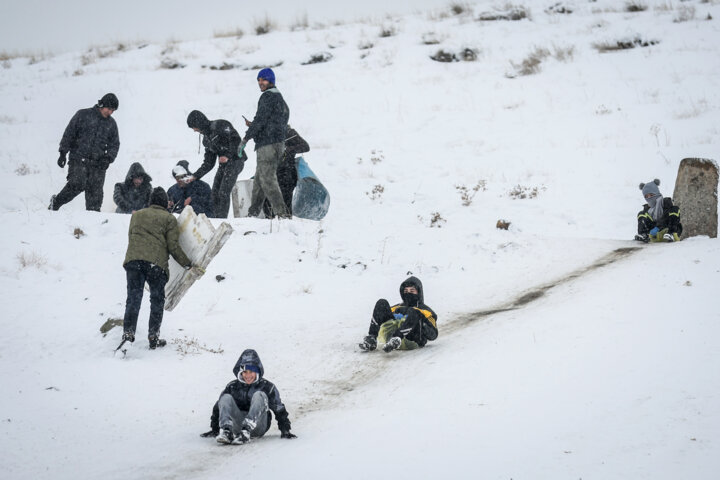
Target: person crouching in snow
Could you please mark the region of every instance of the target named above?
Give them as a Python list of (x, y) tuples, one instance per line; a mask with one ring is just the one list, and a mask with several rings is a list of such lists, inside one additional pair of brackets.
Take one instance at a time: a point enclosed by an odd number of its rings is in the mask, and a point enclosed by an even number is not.
[(282, 438), (289, 439), (297, 438), (290, 432), (291, 424), (287, 410), (281, 400), (279, 392), (273, 383), (264, 378), (264, 368), (257, 352), (252, 349), (245, 349), (232, 369), (236, 379), (227, 384), (213, 408), (211, 419), (211, 430), (200, 436), (205, 437), (215, 436), (218, 443), (226, 444), (243, 444), (254, 438), (262, 437), (270, 428), (272, 419), (270, 411), (274, 413)]
[(639, 187), (647, 203), (643, 206), (643, 210), (638, 213), (638, 233), (635, 237), (635, 240), (645, 242), (661, 242), (665, 241), (670, 242), (679, 241), (683, 229), (680, 219), (679, 207), (673, 205), (671, 197), (663, 197), (659, 190), (660, 180), (655, 178), (652, 182), (646, 183), (640, 183)]
[(368, 334), (359, 345), (362, 350), (371, 351), (377, 348), (378, 343), (384, 344), (383, 351), (388, 352), (396, 349), (409, 350), (424, 347), (428, 340), (435, 340), (438, 334), (436, 313), (424, 303), (424, 299), (422, 283), (418, 278), (411, 276), (400, 284), (400, 295), (403, 302), (390, 307), (389, 302), (385, 299), (381, 299), (376, 302), (369, 329)]

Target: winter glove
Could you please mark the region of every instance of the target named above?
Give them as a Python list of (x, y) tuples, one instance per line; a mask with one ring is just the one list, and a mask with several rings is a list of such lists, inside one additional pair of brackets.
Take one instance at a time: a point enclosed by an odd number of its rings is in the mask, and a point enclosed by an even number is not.
[(243, 140), (240, 144), (238, 148), (238, 152), (237, 152), (239, 157), (242, 157), (244, 150), (247, 144), (247, 140)]
[(210, 437), (214, 437), (218, 435), (219, 433), (219, 429), (218, 431), (214, 430), (210, 430), (199, 435), (204, 438)]
[(650, 236), (654, 236), (659, 232), (659, 228), (658, 227), (654, 227), (649, 233)]
[(65, 164), (66, 166), (67, 158), (66, 159), (67, 152), (61, 151), (60, 151), (60, 155), (57, 161), (57, 163), (60, 168), (64, 168)]
[(293, 434), (288, 430), (289, 431), (281, 431), (281, 438), (286, 439), (292, 439), (297, 438), (297, 436)]

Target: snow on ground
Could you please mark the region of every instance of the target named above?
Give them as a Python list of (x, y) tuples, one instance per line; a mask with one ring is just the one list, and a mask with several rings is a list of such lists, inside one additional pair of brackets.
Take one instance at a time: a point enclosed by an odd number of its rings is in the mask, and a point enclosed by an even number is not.
[[(232, 472), (242, 476), (342, 478), (449, 475), (491, 478), (713, 478), (718, 468), (718, 344), (720, 254), (717, 239), (693, 238), (679, 244), (639, 246), (630, 241), (642, 199), (636, 185), (660, 177), (662, 193), (671, 196), (678, 165), (683, 157), (718, 158), (719, 5), (715, 2), (654, 2), (645, 12), (625, 13), (622, 2), (575, 2), (569, 15), (544, 13), (552, 3), (528, 2), (532, 18), (517, 22), (478, 22), (472, 19), (496, 4), (474, 3), (472, 15), (445, 15), (440, 10), (386, 21), (263, 35), (67, 53), (32, 63), (26, 58), (5, 59), (0, 70), (0, 176), (5, 190), (0, 202), (3, 231), (0, 283), (5, 305), (0, 342), (0, 377), (6, 387), (0, 397), (0, 466), (8, 478), (221, 478)], [(138, 340), (124, 359), (111, 355), (121, 336), (117, 328), (104, 337), (98, 329), (109, 318), (122, 318), (125, 298), (124, 258), (129, 217), (113, 214), (112, 187), (139, 160), (158, 185), (171, 186), (171, 167), (182, 157), (199, 166), (198, 137), (185, 126), (186, 115), (195, 108), (238, 125), (257, 108), (256, 65), (279, 64), (277, 82), (291, 109), (291, 123), (312, 146), (305, 158), (333, 195), (329, 214), (322, 222), (228, 219), (236, 232), (175, 310), (165, 315), (162, 332), (171, 344), (162, 351), (149, 351), (144, 336), (149, 308), (147, 297), (140, 314)], [(82, 196), (56, 213), (45, 210), (49, 196), (63, 187), (65, 171), (56, 167), (57, 143), (73, 111), (89, 106), (109, 90), (119, 95), (120, 155), (108, 171), (102, 213), (84, 212)], [(242, 349), (256, 348), (288, 408), (298, 441), (281, 441), (275, 425), (264, 439), (243, 447), (221, 447), (197, 435), (208, 428), (210, 410)], [(440, 338), (421, 351), (363, 354), (356, 351), (377, 297), (396, 301), (398, 284), (411, 272), (424, 281), (427, 303), (439, 313)], [(631, 38), (660, 41), (651, 46), (601, 54), (591, 45)], [(446, 64), (428, 59), (440, 49), (458, 54), (464, 47), (478, 50), (478, 61)], [(536, 74), (509, 78), (537, 47), (550, 50)], [(471, 316), (507, 305), (524, 294), (552, 285), (537, 300), (510, 311)], [(584, 269), (618, 249), (637, 248), (604, 267)], [(321, 51), (333, 54), (328, 63), (301, 65)], [(500, 217), (513, 222), (508, 232), (494, 228)], [(182, 63), (185, 68), (160, 69), (162, 61)], [(379, 39), (380, 27), (395, 29), (396, 35)], [(253, 154), (240, 178), (254, 174)], [(462, 187), (475, 195), (463, 206)], [(692, 6), (694, 19), (676, 21)], [(210, 70), (225, 63), (239, 68)], [(516, 198), (522, 190), (535, 198)]]

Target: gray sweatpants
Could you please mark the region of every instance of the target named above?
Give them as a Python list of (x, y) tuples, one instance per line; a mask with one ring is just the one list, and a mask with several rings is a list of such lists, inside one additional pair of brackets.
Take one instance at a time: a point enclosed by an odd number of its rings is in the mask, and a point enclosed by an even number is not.
[(219, 424), (220, 428), (230, 427), (234, 435), (238, 435), (241, 429), (249, 431), (252, 437), (261, 437), (266, 433), (270, 426), (268, 423), (268, 397), (264, 392), (258, 391), (253, 394), (249, 411), (243, 411), (239, 409), (233, 398), (230, 394), (223, 394), (218, 401), (219, 413)]
[(277, 179), (277, 168), (284, 155), (285, 148), (284, 141), (272, 144), (263, 146), (256, 150), (256, 160), (257, 166), (253, 184), (253, 188), (251, 202), (248, 212), (249, 216), (258, 216), (266, 197), (270, 203), (274, 214), (280, 216), (289, 216)]

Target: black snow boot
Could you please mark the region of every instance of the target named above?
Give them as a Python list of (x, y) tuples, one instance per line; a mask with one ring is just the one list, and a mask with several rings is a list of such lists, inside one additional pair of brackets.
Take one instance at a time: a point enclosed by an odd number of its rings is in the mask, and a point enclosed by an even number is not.
[(150, 349), (155, 349), (158, 347), (163, 347), (167, 344), (166, 340), (162, 339), (161, 339), (156, 335), (152, 335), (148, 337)]

